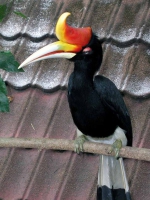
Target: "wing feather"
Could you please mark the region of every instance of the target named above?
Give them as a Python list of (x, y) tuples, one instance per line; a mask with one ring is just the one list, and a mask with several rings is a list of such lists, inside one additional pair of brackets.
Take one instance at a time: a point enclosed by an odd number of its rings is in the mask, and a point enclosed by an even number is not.
[(125, 104), (122, 96), (120, 92), (112, 81), (105, 77), (99, 75), (95, 77), (94, 81), (94, 85), (97, 92), (103, 103), (107, 108), (108, 110), (109, 108), (112, 113), (113, 111), (114, 116), (117, 117), (118, 121), (118, 126), (126, 131), (126, 135), (128, 142), (128, 146), (131, 146), (132, 144), (132, 130), (131, 121), (127, 108)]

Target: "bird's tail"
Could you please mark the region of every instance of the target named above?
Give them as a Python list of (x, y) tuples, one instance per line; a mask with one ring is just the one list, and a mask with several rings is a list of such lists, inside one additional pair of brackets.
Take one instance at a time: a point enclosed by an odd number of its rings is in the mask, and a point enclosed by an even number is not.
[(99, 170), (98, 175), (98, 181), (97, 196), (97, 200), (131, 200), (128, 183), (124, 167), (123, 159), (121, 158), (118, 159), (118, 160), (114, 157), (101, 155), (100, 158)]

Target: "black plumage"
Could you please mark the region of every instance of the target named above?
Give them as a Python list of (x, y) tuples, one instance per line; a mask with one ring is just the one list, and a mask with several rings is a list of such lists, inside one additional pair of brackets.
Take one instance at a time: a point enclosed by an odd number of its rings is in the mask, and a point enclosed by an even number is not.
[(94, 34), (89, 44), (80, 52), (73, 58), (71, 60), (75, 62), (74, 70), (70, 77), (68, 87), (68, 100), (70, 108), (74, 122), (78, 128), (83, 134), (88, 135), (92, 137), (103, 138), (112, 135), (118, 126), (124, 130), (127, 138), (127, 145), (132, 146), (132, 134), (131, 121), (126, 106), (122, 97), (119, 91), (114, 84), (114, 83), (107, 78), (99, 75), (95, 76), (95, 72), (96, 73), (100, 67), (102, 60), (102, 48), (101, 43)]
[[(96, 36), (92, 33), (90, 28), (84, 28), (85, 31), (81, 41), (78, 37), (76, 41), (71, 41), (73, 45), (70, 45), (70, 40), (61, 41), (61, 40), (46, 46), (34, 53), (21, 64), (20, 68), (26, 65), (39, 60), (56, 57), (70, 58), (70, 60), (74, 62), (74, 70), (70, 77), (68, 85), (68, 100), (71, 112), (74, 122), (78, 129), (77, 132), (78, 137), (75, 142), (75, 151), (78, 152), (83, 150), (83, 144), (86, 138), (91, 141), (95, 138), (94, 142), (100, 142), (114, 145), (115, 154), (117, 158), (121, 145), (132, 145), (132, 130), (130, 117), (127, 109), (121, 94), (112, 81), (105, 77), (100, 75), (95, 75), (99, 69), (103, 59), (102, 45)], [(98, 175), (98, 181), (97, 200), (131, 200), (129, 189), (122, 158), (116, 160), (116, 157), (100, 155), (100, 165)], [(69, 27), (65, 24), (62, 25), (69, 13), (64, 13), (60, 18), (57, 29), (57, 35), (61, 36), (64, 27)], [(73, 30), (66, 33), (71, 34), (77, 33), (77, 29), (70, 28), (65, 30)], [(88, 41), (91, 41), (85, 46), (83, 45), (86, 34), (88, 34)], [(78, 36), (82, 34), (84, 29), (79, 29)], [(60, 39), (65, 39), (68, 37), (63, 35)], [(114, 143), (118, 143), (120, 147), (115, 147)], [(78, 45), (73, 42), (78, 42)]]

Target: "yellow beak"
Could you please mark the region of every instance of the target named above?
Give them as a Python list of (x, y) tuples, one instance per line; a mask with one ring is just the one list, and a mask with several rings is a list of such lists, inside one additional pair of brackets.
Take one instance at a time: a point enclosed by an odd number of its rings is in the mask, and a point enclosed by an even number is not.
[(74, 52), (79, 52), (82, 48), (82, 47), (78, 45), (74, 45), (66, 43), (59, 41), (58, 41), (44, 47), (40, 49), (36, 52), (34, 53), (25, 60), (19, 67), (20, 68), (21, 68), (25, 66), (34, 62), (46, 59), (53, 58), (65, 58), (69, 59), (75, 56), (77, 54)]
[(64, 13), (60, 16), (56, 25), (56, 35), (57, 37), (60, 41), (55, 42), (44, 47), (34, 53), (25, 60), (19, 67), (20, 68), (32, 63), (38, 61), (45, 59), (52, 58), (65, 58), (69, 59), (75, 56), (77, 52), (80, 52), (85, 45), (89, 43), (90, 40), (92, 35), (92, 31), (90, 27), (82, 28), (76, 28), (69, 26), (66, 22), (67, 17), (71, 14), (70, 13), (66, 13), (68, 12)]

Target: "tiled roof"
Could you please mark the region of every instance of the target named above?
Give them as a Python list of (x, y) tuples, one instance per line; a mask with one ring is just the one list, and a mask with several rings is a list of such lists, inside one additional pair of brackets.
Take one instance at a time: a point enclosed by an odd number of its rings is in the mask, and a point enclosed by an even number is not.
[[(12, 12), (6, 17), (0, 25), (0, 50), (11, 50), (20, 63), (31, 54), (43, 46), (56, 40), (54, 33), (55, 24), (58, 18), (63, 12), (68, 11), (72, 14), (68, 19), (68, 23), (77, 27), (86, 26), (91, 26), (93, 30), (103, 42), (104, 59), (99, 73), (109, 77), (117, 86), (122, 92), (131, 116), (134, 135), (134, 146), (150, 148), (150, 124), (149, 120), (150, 112), (150, 21), (150, 5), (148, 0), (124, 0), (120, 1), (116, 0), (95, 0), (91, 1), (81, 0), (56, 1), (42, 0), (38, 1), (14, 0), (11, 6), (11, 11), (16, 10), (24, 13), (28, 18), (24, 19), (16, 15)], [(86, 154), (76, 155), (74, 152), (45, 150), (40, 151), (35, 149), (6, 149), (2, 148), (0, 152), (0, 198), (7, 200), (27, 199), (30, 200), (95, 200), (96, 196), (97, 175), (98, 167), (98, 155)], [(39, 138), (44, 137), (53, 138), (74, 139), (76, 127), (73, 123), (70, 113), (67, 101), (67, 84), (69, 76), (73, 69), (73, 63), (68, 62), (67, 60), (53, 59), (39, 62), (26, 67), (24, 73), (8, 73), (0, 71), (2, 76), (9, 84), (9, 93), (14, 97), (14, 101), (10, 104), (10, 113), (0, 114), (0, 137), (24, 137)], [(149, 200), (150, 192), (150, 174), (149, 176), (150, 163), (147, 162), (125, 159), (125, 165), (130, 186), (131, 193), (133, 200)], [(0, 4), (5, 3), (5, 1), (1, 1)]]

